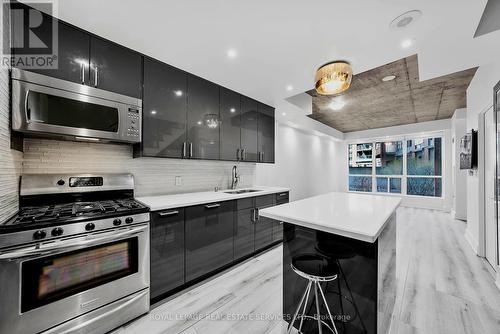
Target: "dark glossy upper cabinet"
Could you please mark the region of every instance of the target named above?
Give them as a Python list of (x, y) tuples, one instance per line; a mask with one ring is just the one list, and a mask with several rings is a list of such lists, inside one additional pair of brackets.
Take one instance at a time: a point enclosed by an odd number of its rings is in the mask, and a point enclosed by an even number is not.
[(192, 75), (188, 75), (188, 110), (187, 119), (188, 149), (190, 158), (201, 159), (219, 159), (219, 135), (220, 127), (219, 104), (219, 86), (206, 80)]
[(220, 115), (221, 119), (220, 132), (220, 159), (223, 160), (235, 161), (240, 159), (240, 151), (241, 145), (240, 141), (241, 109), (240, 94), (225, 88), (221, 86), (220, 91)]
[(186, 152), (187, 148), (184, 144), (186, 140), (187, 94), (187, 74), (180, 70), (149, 58), (144, 58), (144, 87), (143, 110), (143, 129), (142, 150), (140, 155), (144, 156), (155, 157), (182, 158)]
[(90, 79), (91, 85), (101, 89), (137, 98), (142, 98), (142, 57), (140, 54), (103, 39), (92, 36), (90, 46)]
[(244, 96), (241, 96), (241, 147), (242, 151), (241, 156), (243, 161), (256, 162), (258, 161), (258, 108), (259, 102)]
[(275, 162), (275, 109), (269, 106), (259, 103), (258, 116), (258, 162), (273, 163)]
[[(48, 15), (17, 2), (12, 2), (10, 5), (14, 11), (11, 16), (11, 23), (12, 53), (16, 55), (30, 55), (34, 50), (28, 49), (30, 34), (34, 35), (43, 43), (50, 48), (42, 51), (46, 54), (54, 54), (57, 58), (54, 63), (54, 68), (48, 69), (26, 68), (26, 70), (56, 78), (77, 83), (89, 84), (89, 62), (90, 36), (85, 32), (79, 29), (73, 27)], [(41, 25), (35, 28), (28, 29), (27, 25), (29, 21), (27, 15), (28, 9), (34, 12), (42, 18)], [(50, 45), (53, 41), (53, 36), (57, 36), (57, 50), (51, 50), (54, 44)], [(23, 9), (22, 11), (16, 9)]]
[(151, 299), (154, 299), (184, 284), (185, 282), (185, 262), (184, 209), (173, 209), (151, 213), (150, 231), (151, 239), (150, 255), (151, 269), (150, 277), (151, 293)]

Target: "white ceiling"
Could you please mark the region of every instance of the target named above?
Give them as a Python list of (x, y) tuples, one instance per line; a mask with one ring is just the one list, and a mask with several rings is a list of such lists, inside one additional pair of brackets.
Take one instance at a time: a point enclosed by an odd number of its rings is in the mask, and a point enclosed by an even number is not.
[[(347, 59), (352, 63), (354, 72), (359, 73), (418, 52), (420, 76), (423, 80), (484, 64), (500, 57), (500, 31), (472, 39), (486, 4), (487, 0), (317, 0), (313, 1), (295, 0), (180, 0), (173, 1), (147, 0), (59, 0), (59, 17), (80, 27), (267, 103), (276, 105), (285, 98), (313, 88), (314, 70), (321, 64), (336, 59)], [(424, 14), (414, 25), (403, 31), (389, 31), (389, 23), (397, 16), (411, 9), (420, 9)], [(412, 38), (415, 42), (413, 46), (404, 50), (399, 46), (404, 38)], [(237, 49), (238, 57), (229, 60), (226, 53), (229, 48)], [(285, 89), (286, 85), (294, 85), (292, 92)]]

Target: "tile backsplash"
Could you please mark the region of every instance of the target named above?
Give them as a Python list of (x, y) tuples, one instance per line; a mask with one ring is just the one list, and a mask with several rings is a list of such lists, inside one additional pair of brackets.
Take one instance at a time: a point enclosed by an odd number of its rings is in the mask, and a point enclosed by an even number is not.
[[(233, 165), (237, 165), (241, 177), (239, 186), (252, 186), (255, 181), (256, 163), (237, 163), (233, 162), (172, 159), (150, 158), (132, 158), (132, 147), (128, 145), (91, 143), (37, 139), (25, 139), (24, 146), (23, 173), (119, 173), (128, 172), (133, 174), (135, 178), (137, 196), (211, 190), (216, 186), (223, 189), (228, 188), (231, 182), (231, 170)], [(179, 175), (182, 180), (182, 185), (175, 185), (175, 179)]]

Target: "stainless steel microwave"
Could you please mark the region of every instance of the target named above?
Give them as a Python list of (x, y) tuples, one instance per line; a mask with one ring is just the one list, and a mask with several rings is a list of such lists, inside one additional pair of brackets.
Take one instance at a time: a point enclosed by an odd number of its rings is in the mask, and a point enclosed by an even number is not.
[(142, 117), (142, 100), (92, 87), (13, 68), (11, 76), (12, 98), (12, 130), (38, 136), (87, 141), (106, 141), (136, 143), (141, 141)]

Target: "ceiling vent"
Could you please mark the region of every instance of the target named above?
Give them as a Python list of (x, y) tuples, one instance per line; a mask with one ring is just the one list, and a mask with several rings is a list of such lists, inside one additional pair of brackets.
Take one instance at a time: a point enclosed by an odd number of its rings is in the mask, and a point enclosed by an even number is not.
[(390, 29), (393, 30), (399, 30), (404, 29), (413, 24), (422, 16), (422, 12), (419, 10), (411, 10), (400, 15), (393, 20), (390, 24)]

